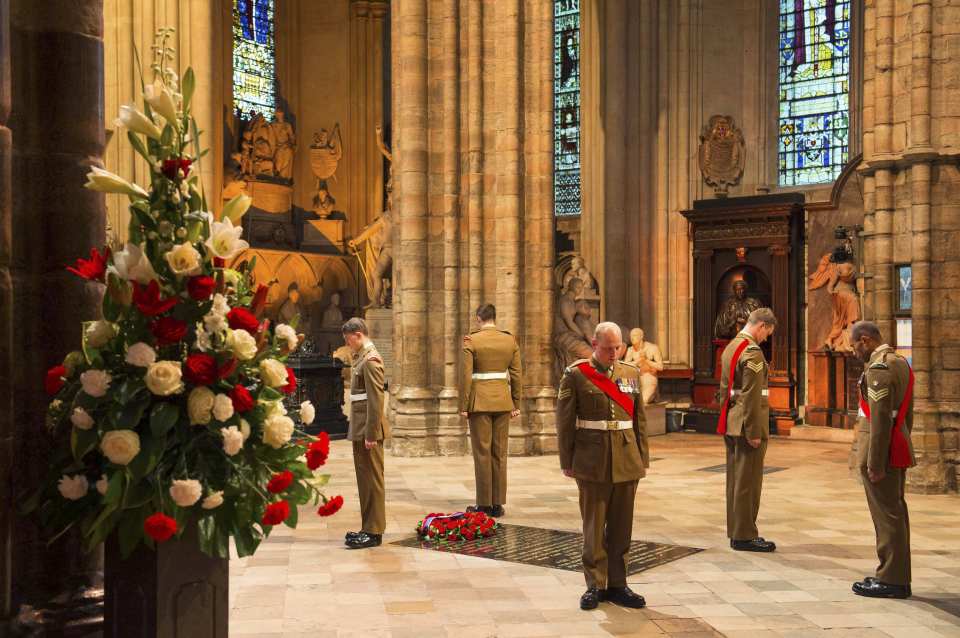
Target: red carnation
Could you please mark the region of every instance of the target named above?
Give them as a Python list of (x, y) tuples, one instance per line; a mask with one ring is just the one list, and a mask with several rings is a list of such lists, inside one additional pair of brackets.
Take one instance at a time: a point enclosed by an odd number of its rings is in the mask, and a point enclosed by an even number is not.
[(238, 364), (237, 358), (231, 358), (218, 367), (217, 374), (218, 379), (224, 379), (230, 376), (236, 371)]
[(249, 391), (243, 386), (238, 384), (228, 393), (231, 399), (236, 413), (244, 413), (249, 411), (254, 408), (255, 403), (253, 398)]
[[(185, 178), (189, 173), (192, 162), (189, 158), (176, 158), (163, 160), (161, 171), (169, 180), (177, 180)], [(178, 173), (181, 171), (184, 172), (182, 176)]]
[(310, 443), (306, 453), (306, 458), (308, 469), (315, 470), (325, 463), (329, 455), (329, 436), (327, 432), (321, 432), (318, 436), (318, 440)]
[(230, 309), (227, 315), (228, 322), (231, 329), (242, 329), (252, 334), (256, 333), (259, 326), (259, 321), (250, 311), (241, 307)]
[(165, 313), (175, 306), (178, 302), (178, 297), (170, 297), (164, 300), (161, 299), (159, 285), (156, 280), (151, 280), (149, 284), (145, 287), (138, 282), (133, 281), (133, 300), (140, 312), (146, 316), (151, 317)]
[(90, 260), (79, 258), (77, 259), (74, 267), (67, 267), (68, 271), (81, 277), (93, 281), (102, 281), (106, 272), (107, 262), (111, 253), (108, 247), (102, 256), (96, 248), (92, 248), (90, 254)]
[(216, 282), (214, 278), (206, 275), (199, 275), (189, 278), (187, 285), (188, 293), (193, 300), (198, 301), (204, 301), (209, 300), (216, 288)]
[(294, 477), (292, 472), (288, 470), (283, 470), (285, 471), (273, 475), (267, 485), (267, 490), (272, 493), (279, 494), (285, 491), (293, 483)]
[(218, 372), (218, 368), (217, 363), (214, 357), (205, 353), (194, 353), (189, 355), (184, 363), (183, 371), (183, 375), (186, 380), (191, 383), (199, 386), (211, 385), (217, 380)]
[(159, 318), (152, 323), (150, 328), (152, 333), (157, 340), (157, 345), (162, 346), (178, 343), (185, 336), (187, 328), (186, 322), (168, 316)]
[(463, 534), (464, 538), (468, 540), (473, 540), (475, 535), (474, 531), (471, 529), (464, 529)]
[(288, 501), (282, 500), (278, 502), (272, 503), (267, 506), (262, 519), (262, 525), (271, 526), (279, 524), (286, 520), (290, 513), (290, 507)]
[(58, 365), (48, 370), (45, 379), (45, 390), (48, 395), (55, 395), (62, 388), (65, 383), (64, 378), (67, 374), (67, 369), (62, 365)]
[(295, 392), (297, 385), (297, 380), (293, 369), (288, 366), (287, 369), (287, 377), (288, 381), (287, 385), (280, 387), (281, 391), (287, 394), (292, 394)]
[(177, 523), (174, 519), (159, 512), (157, 512), (147, 518), (144, 522), (144, 530), (147, 535), (155, 541), (160, 542), (164, 542), (170, 539), (177, 531)]
[(342, 496), (339, 495), (327, 500), (318, 510), (318, 516), (325, 517), (333, 515), (341, 509), (344, 501)]

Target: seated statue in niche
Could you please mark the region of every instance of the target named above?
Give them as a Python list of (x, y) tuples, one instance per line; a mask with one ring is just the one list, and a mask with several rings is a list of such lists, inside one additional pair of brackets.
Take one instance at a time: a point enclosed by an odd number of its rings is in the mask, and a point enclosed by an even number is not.
[(850, 339), (850, 326), (861, 318), (860, 308), (856, 284), (856, 270), (849, 252), (842, 248), (838, 249), (824, 255), (820, 260), (817, 271), (809, 276), (810, 283), (809, 290), (816, 290), (824, 286), (831, 297), (832, 316), (831, 329), (823, 345), (825, 350), (831, 350), (841, 352), (852, 352), (852, 345)]
[(324, 309), (321, 320), (321, 327), (325, 329), (337, 329), (341, 328), (344, 321), (342, 312), (340, 308), (341, 294), (335, 291), (331, 294), (328, 306)]
[(278, 322), (289, 324), (295, 317), (299, 317), (299, 325), (309, 325), (309, 318), (301, 301), (299, 286), (297, 282), (293, 282), (288, 286), (286, 298), (279, 307), (277, 317)]
[(634, 328), (629, 333), (631, 345), (627, 349), (624, 361), (638, 367), (641, 372), (641, 387), (644, 403), (649, 404), (655, 395), (658, 384), (657, 373), (663, 370), (664, 366), (661, 351), (657, 345), (644, 340), (644, 331), (640, 328)]
[(589, 305), (582, 299), (584, 284), (578, 277), (569, 278), (566, 288), (558, 295), (554, 332), (554, 343), (561, 368), (578, 359), (590, 358), (592, 354), (592, 339), (596, 325), (592, 318)]
[(743, 329), (749, 315), (754, 310), (762, 307), (762, 303), (757, 299), (747, 295), (748, 284), (745, 280), (739, 279), (734, 281), (732, 286), (733, 296), (726, 300), (721, 308), (715, 321), (714, 334), (715, 338), (732, 338)]
[(241, 174), (246, 174), (245, 169), (252, 168), (251, 172), (254, 177), (274, 178), (283, 182), (292, 183), (294, 154), (296, 150), (296, 140), (292, 125), (286, 121), (284, 110), (277, 108), (274, 121), (268, 123), (261, 113), (256, 114), (246, 126), (242, 135), (239, 161)]

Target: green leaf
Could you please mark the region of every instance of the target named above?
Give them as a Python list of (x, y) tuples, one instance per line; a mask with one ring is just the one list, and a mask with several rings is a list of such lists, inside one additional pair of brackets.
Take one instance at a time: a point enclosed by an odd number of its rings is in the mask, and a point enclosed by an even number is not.
[(86, 430), (82, 430), (78, 428), (73, 428), (71, 434), (71, 448), (74, 460), (78, 462), (82, 461), (83, 457), (93, 449), (98, 443), (99, 439), (95, 429)]
[(188, 67), (184, 74), (181, 84), (182, 97), (183, 103), (183, 111), (187, 113), (195, 89), (196, 83), (195, 75), (191, 67)]
[(135, 458), (128, 464), (127, 468), (130, 474), (132, 483), (138, 483), (148, 474), (154, 469), (165, 447), (165, 439), (161, 438), (156, 439), (147, 433), (140, 433), (140, 440), (141, 449)]
[(150, 396), (143, 396), (133, 401), (124, 407), (119, 416), (117, 423), (122, 429), (126, 429), (135, 430), (143, 417), (145, 411), (150, 404)]
[(133, 509), (138, 508), (150, 501), (154, 494), (154, 490), (147, 481), (143, 480), (130, 484), (124, 494), (123, 501), (123, 507), (126, 509)]
[(119, 505), (123, 492), (125, 473), (122, 471), (115, 471), (108, 481), (108, 487), (104, 499), (105, 503)]
[(253, 531), (248, 522), (243, 527), (239, 526), (235, 527), (233, 536), (238, 555), (241, 557), (249, 556), (254, 554), (260, 542), (259, 537), (254, 535)]
[(295, 529), (298, 521), (298, 509), (295, 504), (290, 508), (290, 513), (286, 520), (284, 521), (284, 525), (292, 529)]
[(137, 395), (146, 390), (146, 386), (143, 380), (138, 378), (126, 378), (119, 386), (116, 399), (120, 404), (125, 405), (134, 399)]
[(164, 402), (160, 402), (155, 405), (151, 411), (150, 418), (150, 429), (154, 437), (163, 438), (176, 423), (179, 416), (179, 408), (176, 404)]
[(130, 206), (130, 209), (133, 214), (133, 217), (139, 226), (140, 224), (148, 230), (156, 230), (157, 226), (157, 222), (149, 215), (149, 213), (136, 206)]
[(314, 486), (319, 489), (325, 486), (329, 483), (331, 476), (330, 474), (322, 474), (314, 477), (312, 482)]
[(258, 397), (260, 400), (273, 401), (279, 400), (283, 398), (283, 395), (277, 390), (273, 388), (265, 386), (261, 391)]
[(149, 165), (153, 166), (153, 161), (139, 136), (132, 131), (128, 131), (127, 134), (129, 140), (135, 151), (145, 159)]

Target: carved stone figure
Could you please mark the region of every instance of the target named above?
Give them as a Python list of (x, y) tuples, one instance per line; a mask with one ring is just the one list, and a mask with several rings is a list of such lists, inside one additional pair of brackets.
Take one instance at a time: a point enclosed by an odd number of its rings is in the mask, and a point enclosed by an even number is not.
[(644, 403), (649, 404), (655, 396), (658, 384), (657, 373), (663, 370), (664, 366), (660, 349), (657, 345), (644, 340), (644, 331), (640, 328), (635, 328), (630, 331), (630, 340), (631, 344), (627, 349), (624, 361), (637, 366), (641, 372), (641, 387)]
[(281, 109), (276, 109), (274, 121), (268, 123), (262, 114), (256, 113), (244, 128), (241, 138), (238, 162), (241, 175), (251, 178), (263, 177), (279, 179), (292, 184), (293, 168), (293, 161), (297, 145), (292, 125), (285, 120), (285, 112)]
[(341, 297), (339, 292), (333, 292), (330, 297), (329, 304), (323, 312), (321, 320), (321, 327), (333, 329), (341, 328), (344, 320), (340, 305)]
[(809, 290), (816, 290), (824, 286), (831, 296), (832, 316), (831, 330), (824, 342), (824, 349), (845, 352), (852, 352), (849, 327), (861, 318), (859, 301), (856, 286), (856, 268), (850, 260), (849, 253), (842, 249), (822, 256), (817, 271), (809, 276)]
[(745, 326), (749, 313), (763, 305), (757, 298), (747, 296), (747, 282), (739, 278), (732, 285), (733, 296), (724, 303), (715, 320), (714, 335), (718, 338), (732, 338)]
[(367, 307), (389, 308), (392, 301), (390, 294), (392, 276), (392, 191), (393, 185), (392, 162), (392, 154), (389, 148), (383, 143), (381, 126), (377, 126), (376, 131), (378, 147), (388, 162), (389, 176), (386, 185), (386, 207), (381, 216), (361, 231), (359, 235), (348, 242), (348, 246), (357, 258), (366, 282), (369, 301)]
[(313, 142), (310, 147), (310, 160), (311, 168), (317, 180), (317, 191), (313, 198), (314, 212), (322, 219), (328, 218), (334, 210), (336, 201), (330, 192), (328, 182), (334, 176), (343, 153), (342, 138), (339, 123), (336, 123), (331, 133), (324, 128), (314, 134)]
[(279, 307), (277, 318), (280, 323), (290, 323), (295, 317), (300, 316), (299, 325), (309, 325), (305, 310), (303, 306), (300, 302), (300, 297), (299, 286), (295, 281), (288, 285), (287, 297)]
[(285, 112), (278, 108), (275, 112), (275, 118), (269, 127), (272, 134), (274, 145), (274, 160), (275, 172), (277, 176), (292, 182), (293, 170), (293, 161), (297, 145), (292, 125), (285, 120)]
[(745, 158), (743, 133), (734, 125), (733, 117), (721, 115), (713, 115), (699, 136), (698, 163), (705, 183), (714, 188), (717, 197), (726, 197), (728, 188), (739, 183), (743, 173)]
[(574, 277), (569, 279), (566, 288), (558, 294), (554, 330), (554, 344), (561, 369), (578, 359), (591, 357), (592, 352), (591, 344), (596, 323), (592, 319), (590, 308), (582, 299), (584, 288), (583, 282), (578, 278)]

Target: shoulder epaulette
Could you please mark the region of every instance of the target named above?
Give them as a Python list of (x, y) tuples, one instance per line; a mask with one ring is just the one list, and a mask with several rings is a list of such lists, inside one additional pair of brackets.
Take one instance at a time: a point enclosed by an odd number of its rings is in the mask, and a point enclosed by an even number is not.
[(589, 359), (578, 359), (570, 364), (565, 368), (565, 372), (568, 373), (572, 372), (574, 368), (575, 368), (581, 364), (589, 362)]
[(880, 360), (870, 365), (868, 369), (889, 369), (889, 365), (884, 361)]
[(751, 344), (744, 349), (747, 351), (760, 351), (762, 350), (759, 345)]
[(502, 330), (501, 328), (500, 332), (507, 335), (513, 336), (512, 333), (506, 330)]

